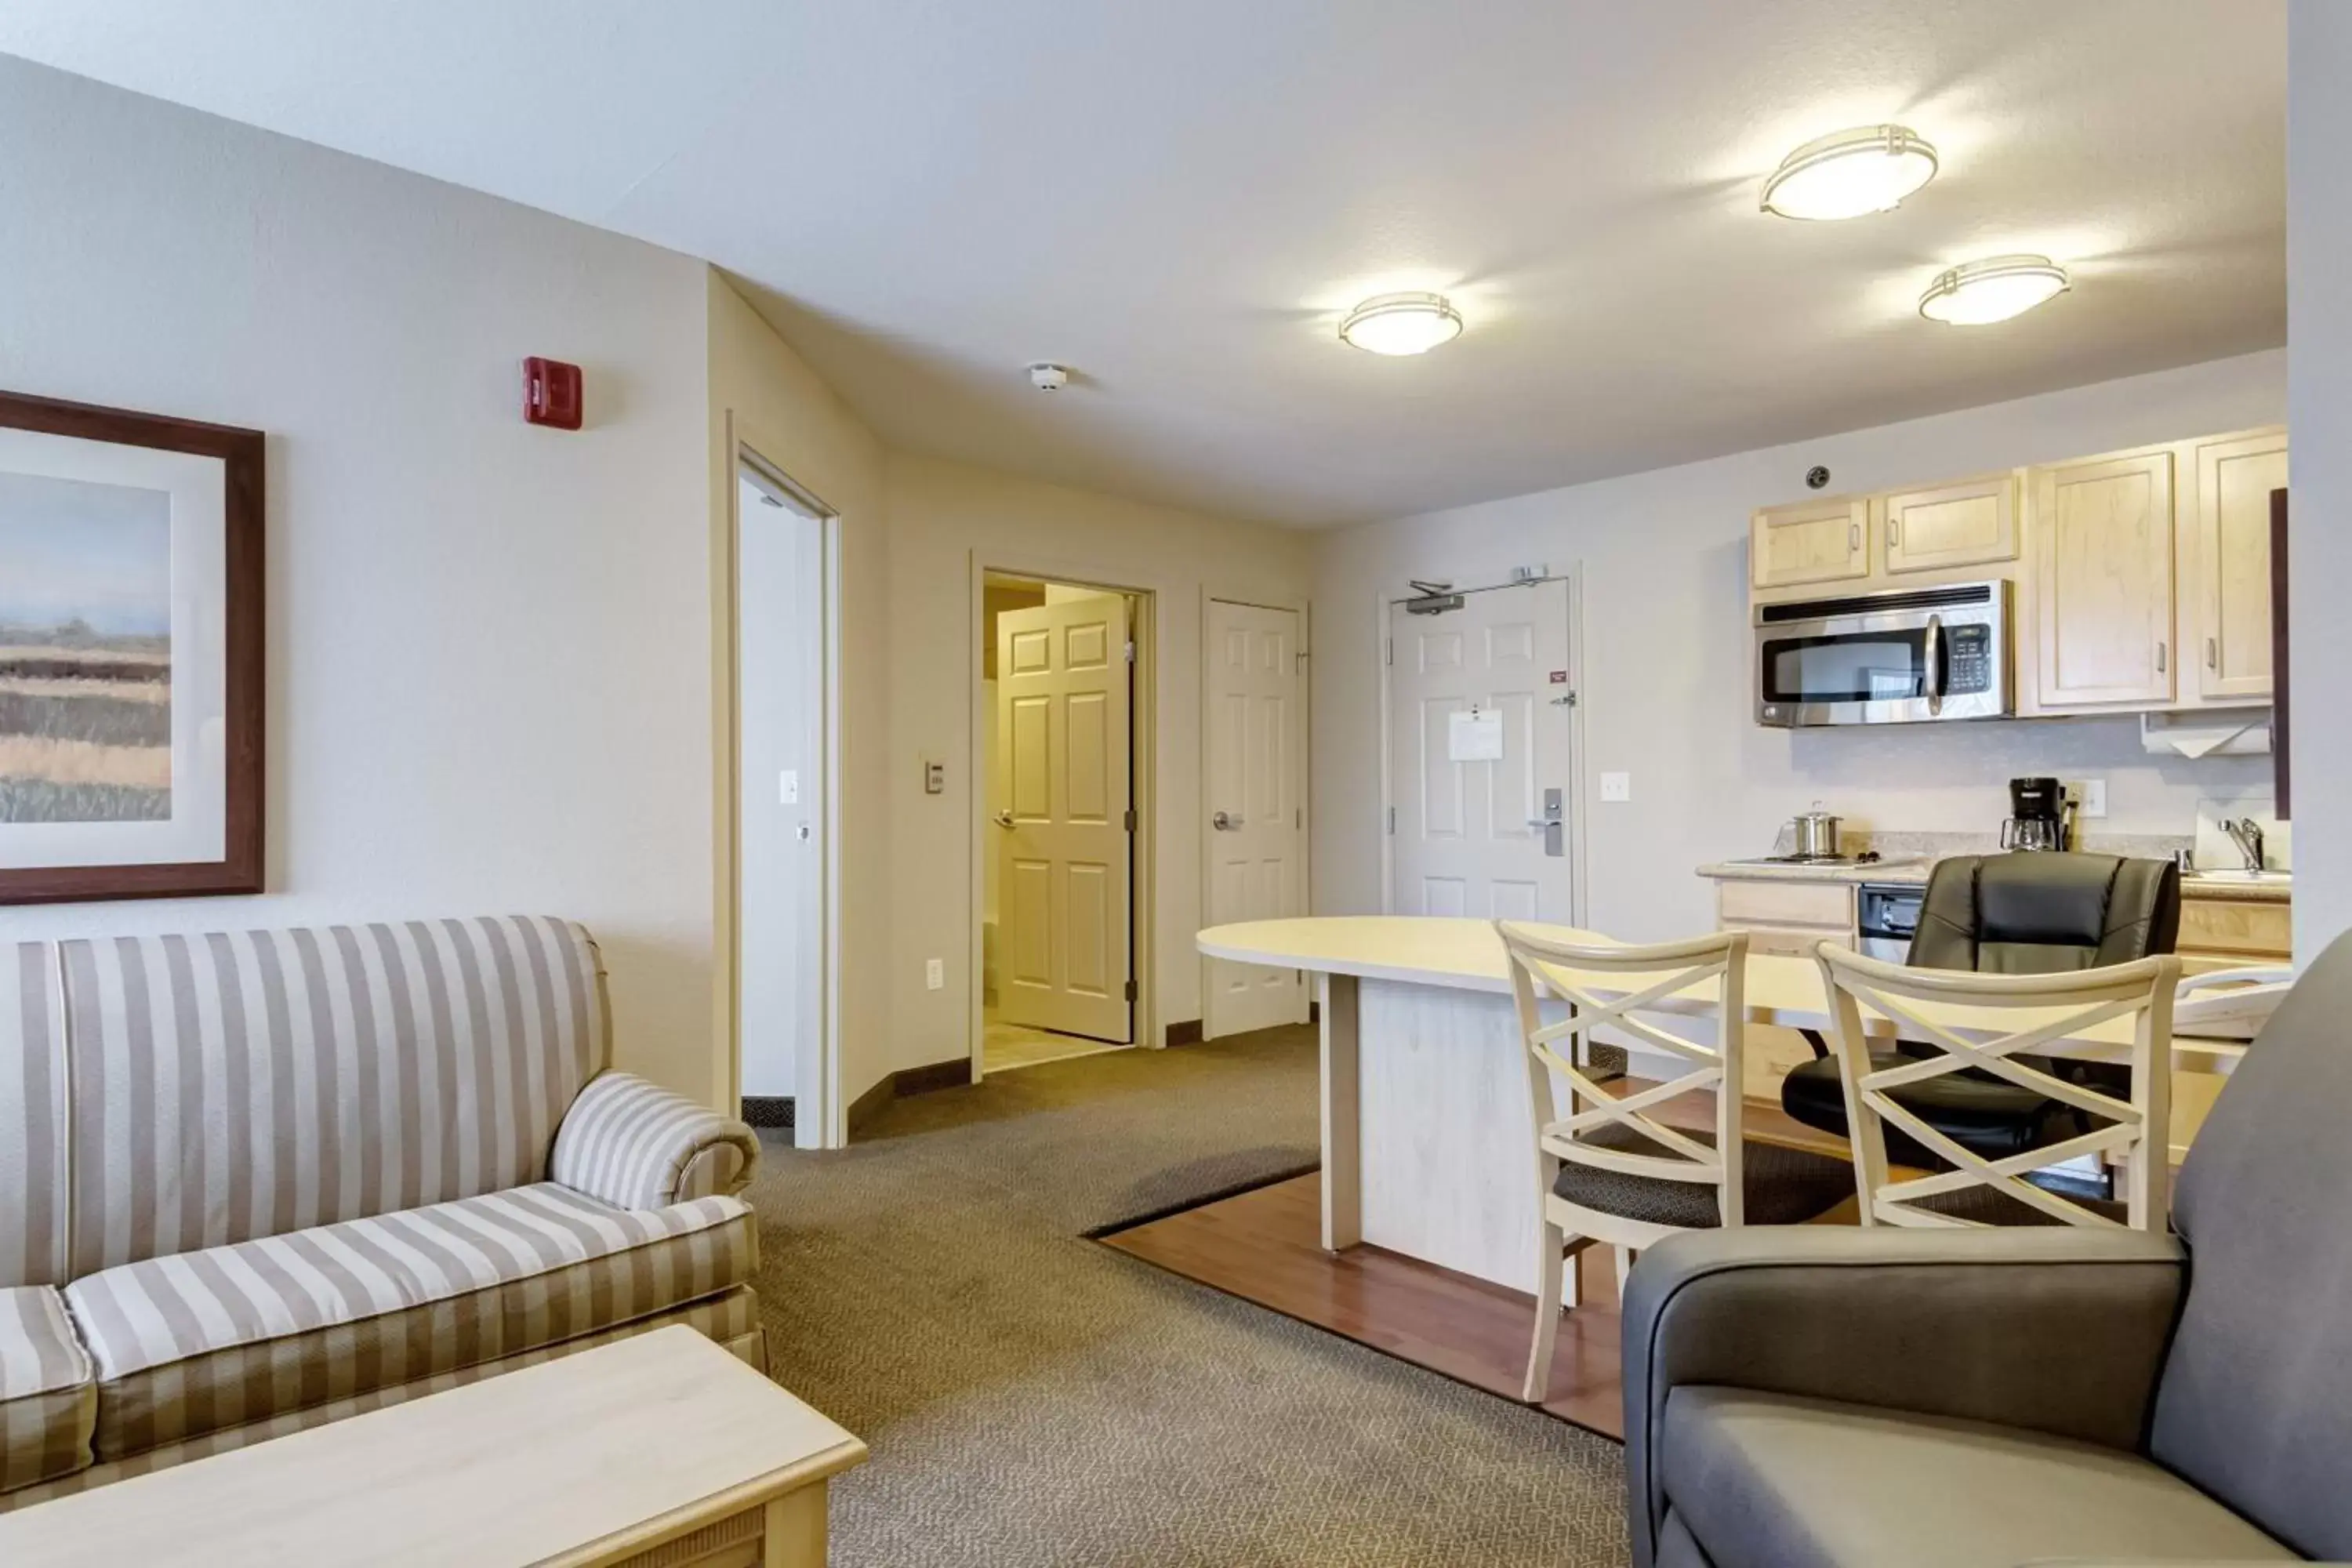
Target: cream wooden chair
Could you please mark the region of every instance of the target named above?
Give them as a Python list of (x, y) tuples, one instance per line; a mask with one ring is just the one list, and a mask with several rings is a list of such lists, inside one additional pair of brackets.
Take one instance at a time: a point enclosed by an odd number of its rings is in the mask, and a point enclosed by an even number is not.
[[(1824, 942), (1816, 952), (1832, 1011), (1863, 1223), (1929, 1227), (2051, 1224), (2161, 1231), (2166, 1226), (2171, 1038), (2179, 959), (2163, 955), (2096, 969), (2023, 975), (1914, 968), (1886, 963)], [(2101, 1123), (2074, 1137), (1997, 1159), (1980, 1157), (1937, 1130), (1895, 1100), (1896, 1089), (1972, 1068), (2029, 1089)], [(2136, 1019), (2127, 1100), (2054, 1076), (2013, 1058), (2096, 1024), (2124, 1016)], [(2071, 1199), (2025, 1181), (2027, 1172), (2093, 1153), (2116, 1162), (2124, 1171), (2123, 1205)], [(1891, 1125), (1953, 1167), (1929, 1174), (1889, 1179), (1885, 1134)], [(1895, 1024), (1904, 1041), (1937, 1053), (1874, 1063), (1862, 1023), (1864, 1006)], [(2020, 1028), (1981, 1043), (1962, 1038), (1947, 1022), (1955, 1007), (1979, 1015), (2016, 1015)]]
[[(1733, 931), (1649, 947), (1566, 943), (1496, 921), (1507, 951), (1527, 1055), (1539, 1213), (1538, 1315), (1522, 1396), (1532, 1404), (1545, 1398), (1560, 1314), (1580, 1302), (1575, 1258), (1595, 1243), (1613, 1248), (1621, 1288), (1638, 1251), (1684, 1229), (1810, 1220), (1842, 1202), (1852, 1190), (1851, 1174), (1843, 1160), (1778, 1145), (1750, 1144), (1741, 1136), (1747, 932)], [(1594, 1032), (1604, 1028), (1639, 1047), (1689, 1063), (1691, 1069), (1665, 1082), (1615, 1096), (1588, 1075)], [(1716, 1122), (1710, 1131), (1686, 1131), (1647, 1113), (1694, 1091), (1713, 1095)], [(1688, 1036), (1659, 1026), (1657, 1005), (1678, 993), (1698, 1028)], [(1567, 1016), (1547, 1025), (1542, 1015), (1546, 996), (1567, 1004)], [(1558, 1114), (1554, 1075), (1570, 1088), (1569, 1114)], [(1711, 990), (1696, 1011), (1689, 1009), (1696, 987)]]
[(2292, 987), (2296, 973), (2290, 965), (2263, 965), (2208, 972), (2182, 978), (2175, 995), (2173, 1030), (2175, 1036), (2213, 1040), (2251, 1040)]

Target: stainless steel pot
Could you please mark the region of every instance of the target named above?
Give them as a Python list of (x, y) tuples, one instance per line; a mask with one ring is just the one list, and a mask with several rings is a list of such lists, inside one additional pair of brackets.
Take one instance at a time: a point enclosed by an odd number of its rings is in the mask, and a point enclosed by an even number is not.
[(1811, 858), (1833, 857), (1840, 853), (1841, 816), (1822, 810), (1817, 801), (1814, 810), (1798, 816), (1791, 820), (1792, 839), (1791, 853), (1797, 856)]

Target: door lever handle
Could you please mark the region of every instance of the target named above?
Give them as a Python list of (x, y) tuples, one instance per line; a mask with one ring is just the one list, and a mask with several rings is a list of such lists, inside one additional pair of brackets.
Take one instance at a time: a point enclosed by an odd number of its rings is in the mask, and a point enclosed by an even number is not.
[(1009, 829), (1013, 826), (1013, 818), (1012, 813), (1008, 810), (994, 813), (992, 819), (999, 826)]

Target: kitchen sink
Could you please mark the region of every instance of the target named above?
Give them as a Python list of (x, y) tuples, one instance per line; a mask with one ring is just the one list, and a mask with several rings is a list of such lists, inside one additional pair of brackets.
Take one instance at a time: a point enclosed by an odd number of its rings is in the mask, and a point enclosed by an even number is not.
[(2198, 883), (2267, 886), (2289, 886), (2292, 882), (2292, 873), (2288, 871), (2218, 868), (2200, 869), (2186, 874), (2184, 881), (2190, 884)]

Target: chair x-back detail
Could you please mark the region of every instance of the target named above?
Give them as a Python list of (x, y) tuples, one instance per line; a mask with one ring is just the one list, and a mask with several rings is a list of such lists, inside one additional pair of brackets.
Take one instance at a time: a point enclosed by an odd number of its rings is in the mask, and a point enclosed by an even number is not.
[[(1560, 1311), (1580, 1302), (1574, 1259), (1595, 1243), (1613, 1248), (1621, 1287), (1637, 1252), (1683, 1229), (1809, 1219), (1839, 1203), (1853, 1187), (1843, 1162), (1792, 1149), (1746, 1142), (1741, 1126), (1747, 932), (1734, 931), (1648, 946), (1568, 943), (1500, 921), (1526, 1050), (1539, 1212), (1538, 1314), (1524, 1394), (1532, 1403), (1544, 1398)], [(1587, 1068), (1591, 1047), (1599, 1032), (1688, 1068), (1667, 1080), (1618, 1096), (1594, 1080)], [(1714, 1100), (1713, 1127), (1703, 1133), (1670, 1124), (1656, 1113), (1670, 1102), (1702, 1092)], [(1545, 999), (1566, 1005), (1566, 1016), (1546, 1022)], [(1562, 1115), (1555, 1095), (1555, 1079), (1567, 1086), (1570, 1102)], [(1689, 1034), (1663, 1025), (1666, 1017), (1696, 1025)]]
[[(2002, 1220), (2162, 1231), (2166, 1219), (2172, 1014), (2179, 961), (2165, 955), (2095, 969), (2025, 976), (1911, 968), (1878, 962), (1825, 942), (1817, 952), (1833, 1014), (1863, 1222), (1927, 1227), (1979, 1226)], [(1895, 1090), (1970, 1070), (2032, 1090), (2080, 1111), (2094, 1123), (2084, 1133), (1991, 1159), (1969, 1150), (1903, 1104)], [(2128, 1098), (2063, 1079), (2018, 1058), (2113, 1019), (2134, 1019)], [(2025, 1179), (2028, 1173), (2088, 1155), (2115, 1160), (2125, 1171), (2123, 1222), (2113, 1216), (2114, 1205), (2077, 1203)], [(1891, 1179), (1885, 1150), (1889, 1130), (1909, 1136), (1952, 1169)], [(1864, 1033), (1864, 1006), (1892, 1024), (1902, 1038), (1934, 1054), (1873, 1060)], [(1968, 1009), (1969, 1023), (1954, 1021), (1954, 1008)], [(2005, 1209), (2004, 1197), (2025, 1210)]]

